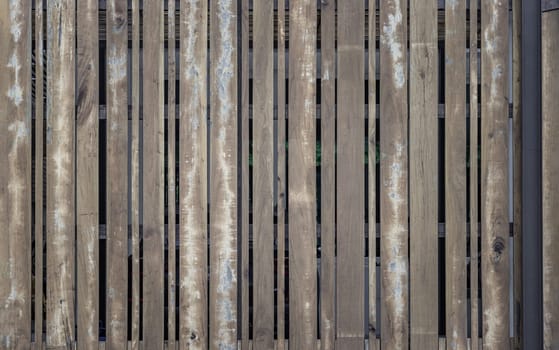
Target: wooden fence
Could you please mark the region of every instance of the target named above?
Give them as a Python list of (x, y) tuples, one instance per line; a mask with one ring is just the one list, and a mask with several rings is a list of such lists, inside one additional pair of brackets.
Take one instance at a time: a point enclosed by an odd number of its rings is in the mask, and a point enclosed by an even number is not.
[[(316, 349), (489, 349), (522, 348), (522, 297), (520, 63), (520, 0), (446, 0), (446, 6), (438, 0), (210, 0), (1, 0), (0, 11), (0, 349), (53, 348), (180, 349)], [(544, 195), (544, 290), (546, 345), (558, 346), (559, 321), (557, 241), (557, 140), (557, 84), (558, 40), (543, 45), (544, 68), (549, 63), (544, 87)], [(547, 19), (551, 33), (559, 27), (557, 13)]]

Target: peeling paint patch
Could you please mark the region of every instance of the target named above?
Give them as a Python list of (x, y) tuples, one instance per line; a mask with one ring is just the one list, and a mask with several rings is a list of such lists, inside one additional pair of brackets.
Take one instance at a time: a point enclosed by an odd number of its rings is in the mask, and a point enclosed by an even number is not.
[(21, 68), (17, 54), (14, 52), (11, 57), (7, 65), (8, 68), (12, 68), (14, 72), (14, 83), (8, 90), (7, 95), (14, 104), (18, 107), (23, 101), (23, 90), (20, 84), (19, 79), (19, 72)]
[(405, 83), (405, 79), (404, 66), (402, 60), (403, 60), (402, 45), (399, 41), (397, 34), (398, 27), (402, 24), (402, 12), (399, 1), (395, 1), (394, 13), (388, 14), (388, 23), (383, 24), (383, 29), (381, 37), (381, 42), (389, 47), (393, 65), (393, 82), (397, 88), (402, 88)]
[(22, 24), (20, 18), (22, 14), (21, 7), (21, 0), (10, 0), (9, 4), (10, 20), (11, 23), (10, 30), (12, 37), (15, 43), (19, 42), (22, 33), (21, 30), (21, 26)]

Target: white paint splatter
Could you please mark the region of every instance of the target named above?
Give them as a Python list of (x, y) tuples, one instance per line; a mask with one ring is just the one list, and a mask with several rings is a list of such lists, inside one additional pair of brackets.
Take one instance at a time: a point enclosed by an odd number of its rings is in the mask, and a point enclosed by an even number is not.
[(23, 90), (20, 84), (19, 79), (19, 72), (21, 68), (17, 54), (14, 52), (11, 57), (7, 65), (8, 68), (12, 68), (14, 72), (14, 82), (12, 86), (8, 90), (7, 95), (14, 104), (18, 107), (23, 101)]
[(404, 66), (402, 60), (403, 60), (402, 45), (398, 40), (397, 33), (398, 28), (402, 23), (402, 12), (400, 7), (400, 3), (396, 0), (395, 4), (394, 13), (388, 14), (388, 23), (383, 25), (383, 32), (381, 37), (382, 43), (389, 47), (393, 65), (393, 79), (394, 83), (397, 88), (402, 88), (405, 83), (405, 79)]
[(11, 24), (10, 31), (12, 36), (15, 43), (19, 42), (21, 35), (21, 20), (20, 18), (22, 14), (21, 7), (21, 0), (10, 0), (9, 4), (10, 20)]

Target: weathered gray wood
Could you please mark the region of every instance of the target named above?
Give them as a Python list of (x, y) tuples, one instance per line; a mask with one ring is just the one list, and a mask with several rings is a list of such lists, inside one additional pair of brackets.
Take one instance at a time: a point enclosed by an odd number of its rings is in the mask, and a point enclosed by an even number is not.
[(407, 136), (408, 132), (407, 93), (406, 15), (407, 11), (406, 0), (382, 0), (380, 4), (380, 25), (381, 29), (380, 52), (380, 80), (382, 88), (380, 92), (381, 162), (380, 174), (381, 254), (381, 344), (383, 348), (408, 349), (408, 277), (408, 147)]
[(74, 323), (75, 319), (74, 240), (75, 235), (74, 196), (74, 158), (75, 98), (75, 19), (75, 2), (53, 0), (48, 2), (47, 15), (47, 77), (47, 201), (46, 233), (47, 241), (47, 325), (46, 346), (50, 348), (62, 348), (70, 346), (75, 340)]
[(209, 313), (210, 327), (209, 331), (210, 349), (227, 349), (236, 347), (237, 339), (237, 139), (237, 10), (236, 2), (231, 0), (219, 0), (210, 4), (210, 92), (210, 118), (211, 124), (210, 133), (211, 137), (210, 154), (210, 201), (211, 205), (210, 216), (210, 308)]
[(482, 105), (481, 132), (481, 193), (482, 273), (483, 327), (483, 347), (493, 349), (509, 349), (509, 227), (508, 212), (508, 120), (507, 116), (508, 86), (507, 59), (508, 51), (508, 3), (498, 0), (482, 1), (481, 10), (481, 58), (482, 62), (481, 87)]
[(438, 277), (436, 272), (438, 268), (438, 232), (438, 143), (437, 92), (438, 80), (437, 13), (437, 0), (424, 1), (414, 0), (410, 2), (410, 94), (409, 98), (411, 111), (409, 136), (410, 148), (410, 341), (411, 349), (436, 349), (438, 342)]
[(316, 209), (315, 194), (316, 188), (315, 147), (315, 100), (316, 89), (315, 85), (316, 71), (316, 0), (292, 0), (289, 4), (291, 22), (290, 26), (289, 81), (288, 163), (288, 171), (289, 181), (288, 185), (289, 259), (289, 283), (290, 347), (294, 349), (310, 349), (316, 345), (317, 333), (317, 283), (316, 272), (317, 268), (316, 253)]
[(99, 59), (97, 26), (98, 22), (98, 1), (92, 0), (79, 0), (77, 4), (77, 95), (76, 136), (77, 134), (76, 172), (77, 256), (77, 327), (78, 341), (81, 347), (90, 349), (98, 346), (99, 310), (99, 269), (98, 265), (99, 251), (99, 181), (98, 177), (99, 171), (99, 92)]

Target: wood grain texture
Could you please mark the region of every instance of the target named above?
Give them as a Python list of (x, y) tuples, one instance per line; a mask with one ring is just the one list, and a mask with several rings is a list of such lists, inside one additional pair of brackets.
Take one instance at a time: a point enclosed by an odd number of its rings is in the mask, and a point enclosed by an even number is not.
[(237, 347), (237, 170), (237, 32), (237, 3), (232, 0), (219, 0), (210, 4), (210, 78), (210, 118), (211, 124), (210, 135), (211, 139), (210, 152), (210, 201), (211, 205), (210, 216), (210, 308), (209, 312), (210, 328), (209, 332), (210, 349), (233, 349)]
[(410, 163), (410, 343), (411, 349), (436, 349), (438, 342), (438, 277), (436, 272), (438, 268), (438, 131), (437, 101), (438, 76), (437, 17), (437, 1), (431, 0), (427, 2), (419, 0), (411, 0), (410, 6), (410, 107), (411, 112), (409, 121)]
[(253, 286), (253, 349), (273, 349), (274, 331), (274, 229), (273, 200), (274, 176), (273, 172), (274, 160), (273, 148), (274, 138), (274, 88), (274, 84), (273, 2), (267, 1), (256, 1), (254, 5), (254, 26), (255, 34), (253, 42), (253, 97), (253, 200), (253, 236), (254, 246), (253, 255), (254, 259), (253, 270), (254, 281)]
[(47, 323), (46, 346), (53, 349), (71, 347), (75, 340), (74, 324), (75, 320), (74, 240), (75, 234), (74, 168), (75, 90), (75, 71), (67, 67), (75, 67), (75, 3), (61, 0), (48, 1), (47, 14), (47, 77), (47, 220), (46, 224), (47, 248)]
[(559, 39), (556, 34), (559, 30), (559, 11), (542, 13), (542, 164), (543, 168), (542, 179), (543, 206), (542, 204), (543, 224), (543, 321), (544, 349), (555, 349), (559, 347), (559, 300), (557, 292), (559, 285), (558, 271), (559, 267), (559, 258), (556, 253), (559, 248), (558, 232), (559, 224), (556, 213), (559, 208), (559, 197), (556, 188), (559, 177), (559, 163), (556, 158), (559, 150), (559, 120), (557, 112), (559, 105), (559, 88), (556, 80), (559, 75), (558, 65), (559, 61)]
[(466, 217), (467, 213), (466, 202), (466, 51), (466, 0), (457, 0), (446, 2), (445, 11), (446, 34), (445, 39), (445, 145), (444, 153), (445, 159), (445, 267), (446, 333), (446, 345), (448, 349), (466, 350), (467, 326), (467, 277), (466, 264), (467, 234)]
[(336, 53), (335, 49), (336, 33), (336, 2), (330, 2), (326, 3), (322, 2), (321, 8), (321, 75), (321, 143), (321, 223), (320, 242), (321, 246), (320, 283), (320, 342), (322, 350), (335, 349), (336, 327), (335, 313), (336, 307), (336, 269), (335, 261), (336, 225), (335, 221), (336, 195), (335, 185), (336, 173), (335, 152), (336, 118), (336, 100), (335, 96), (336, 80)]
[(336, 187), (337, 207), (336, 230), (337, 234), (336, 295), (336, 331), (338, 347), (348, 349), (363, 347), (364, 327), (364, 196), (363, 190), (364, 184), (364, 133), (364, 42), (363, 38), (364, 28), (364, 2), (360, 0), (349, 0), (338, 4), (338, 18), (337, 37), (338, 41), (337, 64), (337, 156), (336, 166), (338, 182)]
[(143, 55), (143, 226), (143, 316), (143, 336), (145, 349), (163, 349), (164, 309), (164, 106), (163, 45), (164, 41), (163, 32), (163, 2), (156, 1), (144, 2), (143, 12), (144, 16), (143, 27), (144, 32)]
[(0, 6), (0, 139), (0, 149), (2, 149), (0, 177), (0, 224), (2, 228), (0, 238), (3, 242), (0, 249), (0, 322), (2, 326), (0, 332), (0, 347), (7, 349), (26, 349), (30, 348), (31, 332), (31, 176), (31, 117), (32, 113), (31, 100), (31, 64), (27, 64), (31, 55), (32, 33), (31, 3), (17, 1), (4, 1)]
[(408, 349), (408, 292), (408, 164), (407, 85), (406, 24), (407, 2), (400, 0), (381, 0), (380, 5), (380, 26), (381, 30), (380, 51), (380, 80), (382, 88), (380, 92), (381, 162), (380, 176), (381, 252), (381, 346), (385, 348)]
[(483, 347), (493, 349), (505, 349), (509, 347), (509, 231), (508, 208), (508, 78), (507, 70), (508, 39), (508, 3), (497, 0), (482, 1), (481, 38), (482, 55), (481, 60), (482, 111), (481, 126), (481, 180), (482, 260), (483, 338)]
[(99, 58), (97, 26), (98, 22), (98, 1), (90, 0), (79, 0), (77, 4), (77, 97), (76, 134), (77, 138), (76, 161), (76, 174), (77, 266), (77, 330), (79, 346), (88, 349), (92, 349), (98, 346), (99, 310), (99, 194), (99, 119)]
[(289, 51), (289, 86), (288, 161), (288, 208), (289, 236), (289, 298), (290, 334), (289, 347), (295, 349), (309, 349), (316, 346), (317, 332), (317, 281), (316, 274), (317, 268), (316, 253), (316, 200), (315, 136), (316, 62), (316, 2), (312, 0), (293, 0), (289, 3), (291, 33)]
[(107, 348), (112, 349), (123, 349), (127, 343), (128, 241), (128, 190), (127, 161), (128, 157), (127, 74), (127, 56), (128, 52), (127, 39), (127, 0), (111, 0), (107, 2), (108, 21), (107, 44), (107, 118), (107, 255)]

